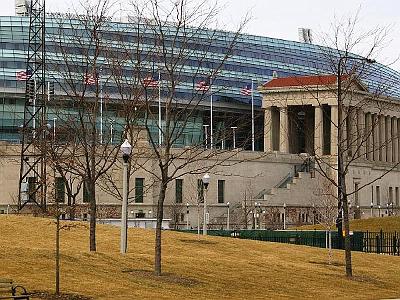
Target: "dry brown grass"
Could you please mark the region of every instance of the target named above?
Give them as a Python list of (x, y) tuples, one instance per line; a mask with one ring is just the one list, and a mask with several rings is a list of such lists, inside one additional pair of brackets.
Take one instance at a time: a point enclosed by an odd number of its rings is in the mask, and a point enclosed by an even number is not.
[[(152, 273), (154, 231), (135, 229), (129, 231), (128, 254), (123, 256), (119, 252), (119, 229), (111, 226), (98, 226), (98, 252), (92, 254), (88, 250), (88, 230), (82, 222), (81, 226), (62, 232), (61, 290), (66, 293), (74, 293), (98, 299), (289, 299), (313, 298), (318, 299), (372, 299), (400, 297), (400, 258), (374, 254), (354, 253), (354, 280), (349, 280), (344, 277), (343, 256), (338, 250), (334, 252), (334, 265), (327, 265), (327, 252), (323, 249), (292, 245), (217, 237), (207, 237), (198, 239), (196, 235), (173, 232), (164, 232), (163, 249), (163, 277), (155, 277)], [(0, 220), (0, 277), (12, 278), (30, 290), (52, 291), (54, 284), (54, 225), (51, 219), (1, 215)]]
[[(400, 216), (390, 216), (392, 217), (374, 218), (364, 219), (352, 220), (350, 223), (350, 230), (357, 231), (370, 231), (377, 232), (381, 230), (381, 229), (385, 232), (393, 232), (395, 231), (400, 232)], [(325, 228), (321, 225), (307, 225), (296, 228), (299, 230), (311, 230), (315, 229), (320, 230)]]

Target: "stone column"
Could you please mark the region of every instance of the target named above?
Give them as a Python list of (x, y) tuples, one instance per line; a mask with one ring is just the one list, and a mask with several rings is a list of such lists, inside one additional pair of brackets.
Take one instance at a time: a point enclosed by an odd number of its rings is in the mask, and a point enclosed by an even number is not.
[(365, 130), (365, 115), (363, 110), (358, 108), (357, 113), (357, 139), (358, 157), (365, 159), (366, 159), (366, 142), (367, 136)]
[(379, 151), (379, 119), (378, 114), (373, 114), (372, 117), (373, 135), (373, 144), (372, 142), (373, 148), (373, 159), (374, 161), (378, 161), (380, 160)]
[(386, 148), (385, 141), (386, 143), (385, 130), (386, 132), (385, 127), (385, 116), (383, 115), (379, 115), (379, 160), (383, 162), (387, 161), (386, 160)]
[(400, 118), (397, 118), (397, 131), (398, 135), (397, 136), (398, 140), (397, 138), (398, 142), (398, 149), (397, 153), (398, 157), (398, 162), (400, 162)]
[(289, 153), (289, 140), (288, 119), (288, 114), (287, 107), (282, 107), (279, 109), (280, 115), (280, 121), (279, 146), (279, 151), (283, 153)]
[(388, 162), (392, 162), (392, 127), (391, 118), (390, 116), (386, 116), (385, 118), (386, 128), (385, 132), (386, 144), (386, 161)]
[(331, 108), (331, 151), (331, 155), (337, 155), (338, 153), (338, 107), (337, 105), (332, 105)]
[(272, 150), (272, 108), (270, 107), (266, 107), (264, 110), (264, 152), (267, 152)]
[(398, 127), (398, 119), (395, 117), (393, 117), (392, 120), (392, 131), (393, 143), (392, 141), (393, 149), (392, 147), (393, 153), (393, 161), (394, 163), (398, 163), (399, 161), (399, 150)]
[(323, 155), (323, 111), (321, 106), (315, 106), (315, 116), (314, 137), (314, 147), (315, 153), (318, 157), (319, 156)]
[(347, 143), (348, 155), (353, 156), (354, 156), (357, 149), (357, 116), (356, 112), (355, 107), (349, 107), (348, 116), (347, 120), (348, 124), (347, 129), (348, 127), (347, 138)]
[(372, 116), (370, 112), (367, 112), (365, 116), (365, 122), (366, 146), (366, 156), (368, 160), (372, 161), (373, 159), (373, 131), (372, 120)]

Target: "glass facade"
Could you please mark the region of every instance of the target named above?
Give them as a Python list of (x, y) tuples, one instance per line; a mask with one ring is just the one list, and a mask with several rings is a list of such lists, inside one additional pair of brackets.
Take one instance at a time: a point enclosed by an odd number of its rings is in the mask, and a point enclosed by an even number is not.
[[(225, 108), (233, 113), (250, 115), (251, 97), (240, 94), (241, 89), (253, 80), (256, 86), (272, 79), (274, 71), (280, 77), (317, 74), (331, 74), (333, 69), (325, 53), (333, 53), (332, 49), (325, 48), (321, 46), (252, 35), (240, 35), (233, 49), (229, 49), (229, 45), (235, 37), (234, 33), (219, 31), (197, 31), (189, 44), (185, 44), (188, 55), (182, 70), (177, 88), (176, 95), (182, 98), (193, 93), (195, 83), (202, 79), (193, 71), (202, 68), (204, 74), (213, 69), (229, 50), (232, 54), (213, 81), (212, 93), (216, 108), (214, 128), (221, 128), (225, 126), (223, 118)], [(28, 17), (12, 16), (0, 17), (0, 140), (20, 142), (19, 129), (23, 122), (25, 82), (16, 80), (16, 73), (26, 68), (26, 61), (29, 26)], [(380, 89), (382, 84), (386, 84), (385, 94), (400, 97), (400, 73), (378, 63), (370, 66), (363, 81), (370, 89)], [(57, 55), (56, 47), (51, 41), (55, 35), (63, 36), (66, 43), (72, 35), (80, 34), (83, 42), (86, 37), (84, 31), (77, 31), (78, 25), (72, 20), (49, 18), (46, 22), (46, 31), (49, 41), (46, 42), (47, 57), (54, 62)], [(178, 147), (202, 142), (204, 136), (204, 125), (209, 114), (207, 107), (210, 101), (204, 101), (204, 108), (199, 110), (189, 121), (182, 136), (174, 142)], [(138, 38), (130, 24), (109, 22), (102, 32), (102, 40), (112, 45), (115, 44), (117, 54), (119, 45), (114, 40), (122, 39), (126, 47), (137, 45)], [(123, 121), (118, 115), (117, 109), (113, 110), (111, 107), (104, 112), (103, 121), (104, 132), (117, 136), (123, 129)], [(141, 50), (145, 52), (153, 47), (154, 41), (150, 33), (143, 29), (140, 44)], [(254, 103), (259, 116), (256, 122), (256, 130), (262, 130), (261, 97), (255, 90)], [(174, 37), (174, 27), (166, 28), (166, 45), (172, 48), (167, 39)], [(116, 88), (113, 84), (104, 85), (104, 94), (114, 94)], [(71, 47), (67, 52), (78, 57), (82, 50), (77, 47)], [(158, 133), (157, 122), (155, 117), (154, 126), (150, 126), (150, 134), (156, 137)], [(57, 115), (49, 108), (48, 119), (50, 124)], [(261, 137), (256, 144), (256, 149), (261, 150), (263, 146)], [(126, 68), (122, 71), (129, 75), (134, 73), (133, 69)], [(75, 72), (80, 73), (84, 72), (84, 67), (76, 66)], [(211, 44), (204, 43), (211, 37), (215, 40)], [(201, 54), (204, 58), (200, 63), (197, 57)], [(107, 65), (103, 71), (107, 74)], [(119, 142), (118, 138), (113, 141)], [(161, 83), (163, 77), (161, 72)], [(149, 64), (151, 70), (151, 60)]]

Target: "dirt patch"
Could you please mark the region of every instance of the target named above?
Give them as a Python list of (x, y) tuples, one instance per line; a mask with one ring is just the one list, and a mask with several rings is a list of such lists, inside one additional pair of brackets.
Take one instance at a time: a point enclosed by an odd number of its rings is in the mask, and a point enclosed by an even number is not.
[(314, 264), (330, 266), (339, 267), (343, 267), (346, 265), (343, 262), (333, 261), (330, 263), (327, 261), (309, 261), (309, 263)]
[(374, 277), (365, 275), (353, 275), (350, 280), (356, 281), (358, 282), (362, 282), (371, 283), (377, 286), (385, 286), (385, 282)]
[(214, 241), (210, 241), (199, 239), (180, 239), (179, 241), (186, 243), (199, 244), (203, 244), (207, 245), (214, 244), (218, 244), (218, 243)]
[(186, 287), (191, 287), (196, 286), (200, 284), (200, 281), (199, 281), (195, 279), (167, 272), (162, 274), (161, 276), (155, 276), (154, 271), (138, 269), (123, 269), (122, 272), (141, 277), (141, 278), (145, 278), (156, 281), (160, 281), (166, 283), (171, 283), (180, 285)]
[(36, 299), (55, 300), (89, 300), (93, 298), (86, 296), (77, 294), (63, 293), (56, 295), (52, 293), (45, 291), (34, 291), (30, 293), (29, 293), (32, 299)]

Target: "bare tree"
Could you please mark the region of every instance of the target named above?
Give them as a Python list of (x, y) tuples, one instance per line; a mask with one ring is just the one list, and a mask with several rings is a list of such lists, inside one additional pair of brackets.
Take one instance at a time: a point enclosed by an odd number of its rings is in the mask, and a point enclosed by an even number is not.
[[(86, 3), (84, 7), (84, 12), (70, 18), (55, 19), (59, 26), (49, 33), (52, 47), (56, 50), (54, 60), (48, 59), (49, 71), (53, 74), (52, 78), (55, 83), (56, 92), (55, 101), (48, 101), (49, 111), (57, 122), (54, 135), (55, 145), (51, 150), (52, 162), (66, 180), (68, 172), (74, 178), (79, 177), (89, 204), (90, 220), (90, 251), (96, 251), (96, 184), (100, 177), (108, 171), (115, 163), (119, 148), (104, 137), (103, 124), (103, 117), (106, 113), (104, 102), (111, 71), (104, 64), (104, 59), (110, 50), (110, 46), (107, 42), (103, 32), (109, 30), (109, 16), (111, 9), (111, 2), (107, 0), (98, 0), (94, 4)], [(69, 195), (73, 198), (75, 194), (70, 191)]]
[[(223, 65), (230, 55), (238, 37), (238, 33), (225, 33), (224, 54), (217, 58), (212, 64), (207, 57), (217, 37), (217, 31), (207, 28), (214, 22), (218, 10), (216, 6), (208, 6), (207, 0), (197, 4), (184, 0), (159, 2), (155, 0), (150, 0), (145, 8), (137, 3), (132, 3), (135, 21), (140, 24), (141, 38), (151, 38), (154, 42), (154, 47), (147, 51), (127, 52), (138, 67), (140, 78), (144, 92), (143, 97), (145, 107), (144, 126), (148, 132), (151, 154), (151, 158), (157, 162), (157, 170), (151, 169), (145, 165), (140, 165), (155, 178), (159, 187), (159, 194), (156, 207), (157, 221), (155, 243), (155, 261), (154, 270), (156, 275), (161, 275), (161, 229), (164, 212), (164, 204), (167, 187), (174, 179), (179, 178), (187, 174), (203, 174), (218, 165), (224, 165), (235, 153), (221, 150), (216, 152), (215, 146), (220, 143), (223, 136), (231, 134), (222, 129), (210, 132), (210, 139), (205, 141), (203, 135), (199, 137), (188, 146), (184, 148), (177, 149), (178, 145), (184, 141), (185, 135), (190, 128), (198, 113), (204, 106), (204, 102), (221, 88), (215, 84)], [(185, 66), (192, 60), (196, 61), (192, 66), (190, 72), (193, 77), (193, 91), (191, 95), (181, 96), (180, 91), (187, 83)], [(162, 85), (162, 95), (149, 85), (147, 79), (149, 75), (153, 75), (158, 70), (158, 84)], [(157, 96), (162, 96), (163, 116), (162, 124), (156, 121), (160, 111), (156, 109)], [(152, 58), (153, 67), (143, 57)], [(230, 128), (228, 119), (224, 128)], [(157, 128), (159, 135), (154, 133), (153, 128)], [(205, 38), (198, 39), (206, 34)]]
[[(374, 132), (379, 126), (379, 117), (369, 122), (364, 118), (359, 117), (363, 111), (375, 111), (379, 114), (392, 110), (398, 110), (393, 101), (385, 96), (390, 92), (389, 88), (393, 79), (384, 74), (380, 66), (371, 64), (375, 62), (374, 58), (378, 55), (380, 47), (384, 45), (390, 28), (376, 28), (356, 35), (358, 16), (348, 19), (344, 22), (339, 22), (334, 25), (334, 35), (328, 44), (334, 52), (328, 51), (323, 52), (331, 62), (332, 70), (337, 76), (337, 86), (335, 90), (337, 97), (337, 120), (330, 118), (337, 131), (337, 160), (334, 165), (326, 159), (316, 159), (319, 166), (318, 171), (332, 183), (337, 190), (339, 216), (338, 221), (338, 232), (341, 237), (341, 227), (342, 221), (344, 226), (344, 241), (346, 272), (347, 277), (352, 277), (351, 247), (349, 229), (349, 218), (348, 199), (350, 195), (357, 193), (363, 188), (370, 185), (380, 179), (395, 168), (399, 163), (394, 163), (378, 177), (350, 189), (346, 183), (350, 168), (358, 161), (366, 158), (375, 151), (384, 151), (391, 146), (392, 141), (398, 137), (391, 136), (381, 143), (371, 142)], [(377, 72), (382, 79), (367, 89), (363, 84), (363, 80)], [(360, 53), (362, 57), (353, 55), (352, 51)], [(332, 176), (332, 172), (337, 175), (337, 179)], [(367, 92), (368, 96), (362, 93)], [(392, 157), (388, 161), (392, 161)]]
[[(394, 74), (387, 74), (386, 69), (374, 60), (389, 34), (389, 28), (376, 28), (363, 32), (358, 32), (357, 17), (337, 22), (332, 25), (333, 33), (325, 36), (320, 51), (320, 64), (326, 69), (330, 69), (329, 74), (314, 75), (313, 82), (307, 82), (308, 76), (297, 76), (293, 89), (301, 87), (302, 96), (294, 100), (292, 94), (275, 90), (275, 95), (265, 95), (269, 100), (279, 102), (279, 106), (285, 108), (289, 115), (291, 109), (297, 109), (291, 121), (310, 121), (307, 126), (299, 126), (308, 142), (302, 148), (312, 156), (312, 160), (316, 165), (315, 171), (329, 181), (336, 193), (338, 205), (338, 215), (337, 222), (340, 248), (342, 243), (342, 223), (343, 223), (346, 272), (347, 277), (352, 277), (351, 250), (349, 231), (348, 200), (351, 195), (357, 195), (359, 191), (379, 180), (398, 166), (398, 149), (392, 152), (392, 146), (398, 142), (397, 121), (395, 130), (390, 131), (392, 119), (384, 115), (394, 112), (398, 113), (399, 109), (395, 99), (390, 97), (393, 85), (399, 78)], [(362, 178), (352, 187), (346, 181), (350, 179), (350, 170), (356, 166), (362, 167), (362, 163), (367, 163), (371, 168), (373, 161), (383, 162), (382, 172), (373, 178)], [(289, 120), (287, 138), (293, 137), (293, 131)], [(386, 128), (385, 134), (378, 136), (378, 129)], [(311, 134), (304, 133), (307, 127)], [(311, 105), (315, 107), (313, 112)]]

